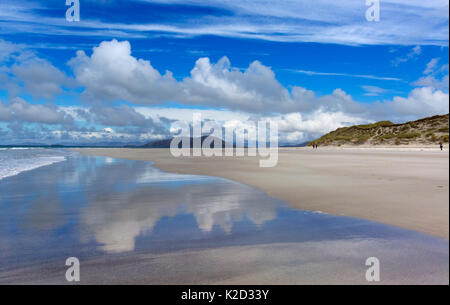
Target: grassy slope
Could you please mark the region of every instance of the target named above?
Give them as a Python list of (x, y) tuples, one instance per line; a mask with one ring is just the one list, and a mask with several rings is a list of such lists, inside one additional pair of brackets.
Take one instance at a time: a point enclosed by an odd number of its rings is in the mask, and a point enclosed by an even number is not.
[(330, 145), (334, 146), (347, 145), (397, 145), (420, 144), (436, 144), (449, 142), (449, 114), (445, 115), (429, 117), (414, 121), (401, 124), (395, 124), (389, 121), (383, 121), (372, 124), (364, 125), (358, 125), (340, 128), (323, 136), (320, 138), (309, 143), (308, 145), (317, 144), (321, 146), (326, 146)]

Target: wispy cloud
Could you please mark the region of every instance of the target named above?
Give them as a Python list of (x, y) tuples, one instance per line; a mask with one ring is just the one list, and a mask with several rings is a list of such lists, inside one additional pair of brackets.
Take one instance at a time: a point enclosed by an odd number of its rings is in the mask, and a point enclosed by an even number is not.
[(448, 92), (449, 88), (449, 64), (444, 64), (439, 67), (439, 58), (433, 58), (427, 63), (426, 68), (423, 73), (423, 77), (420, 78), (416, 81), (411, 84), (414, 86), (429, 87), (441, 90)]
[(434, 58), (429, 62), (428, 63), (424, 72), (424, 74), (429, 74), (433, 73), (436, 67), (439, 60), (439, 58)]
[(381, 95), (389, 92), (389, 90), (376, 86), (366, 85), (361, 86), (361, 88), (367, 92), (363, 94), (366, 96), (379, 96)]
[[(383, 0), (380, 22), (367, 22), (364, 17), (367, 8), (364, 1), (328, 1), (324, 0), (306, 1), (267, 1), (263, 0), (241, 1), (198, 0), (180, 1), (163, 0), (157, 1), (129, 1), (140, 2), (150, 10), (158, 1), (167, 7), (183, 5), (189, 12), (209, 9), (208, 13), (198, 13), (198, 18), (189, 18), (183, 9), (168, 18), (155, 20), (142, 18), (141, 13), (130, 9), (120, 22), (110, 16), (117, 14), (116, 3), (91, 2), (84, 5), (98, 5), (96, 9), (85, 10), (81, 12), (82, 20), (75, 25), (66, 23), (63, 13), (60, 18), (46, 11), (52, 11), (47, 1), (42, 3), (4, 0), (0, 7), (0, 30), (5, 33), (23, 32), (50, 35), (69, 35), (113, 37), (121, 37), (125, 38), (138, 37), (144, 38), (165, 35), (182, 38), (203, 35), (244, 38), (274, 41), (331, 43), (351, 45), (448, 45), (449, 3), (445, 0), (422, 1), (412, 0)], [(136, 17), (140, 17), (141, 22), (136, 22)]]
[(394, 81), (398, 81), (403, 82), (405, 81), (399, 78), (377, 76), (373, 75), (355, 74), (344, 73), (332, 72), (322, 72), (303, 70), (298, 70), (286, 69), (286, 71), (308, 75), (313, 76), (337, 76), (350, 77), (357, 78), (372, 79), (377, 80)]
[(396, 67), (402, 63), (407, 62), (411, 60), (415, 59), (419, 56), (420, 56), (422, 52), (422, 48), (420, 46), (416, 46), (411, 49), (410, 50), (405, 56), (401, 56), (397, 57), (392, 61), (392, 65)]

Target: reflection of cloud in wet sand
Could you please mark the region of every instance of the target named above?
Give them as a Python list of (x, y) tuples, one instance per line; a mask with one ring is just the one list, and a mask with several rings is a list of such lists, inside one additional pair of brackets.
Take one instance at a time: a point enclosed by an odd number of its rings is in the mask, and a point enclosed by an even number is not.
[[(144, 162), (85, 157), (80, 157), (3, 181), (0, 185), (2, 212), (0, 226), (0, 282), (11, 283), (65, 283), (65, 265), (60, 263), (69, 255), (83, 258), (82, 279), (83, 284), (249, 284), (345, 284), (365, 284), (365, 259), (371, 255), (380, 258), (382, 283), (423, 284), (439, 283), (448, 284), (448, 242), (415, 233), (362, 221), (280, 209), (277, 216), (275, 211), (279, 204), (261, 192), (244, 185), (214, 178), (163, 173)], [(94, 250), (98, 244), (103, 251), (114, 253), (128, 252), (124, 255), (98, 255)], [(16, 221), (18, 231), (12, 233)], [(224, 232), (233, 234), (224, 237)], [(253, 229), (260, 225), (262, 230)], [(79, 235), (83, 244), (78, 243)]]
[[(244, 185), (217, 179), (209, 180), (203, 177), (176, 175), (161, 172), (150, 166), (139, 162), (137, 167), (118, 162), (110, 166), (105, 166), (98, 170), (95, 181), (90, 181), (96, 186), (92, 192), (86, 192), (88, 205), (82, 214), (81, 220), (82, 232), (82, 241), (87, 242), (92, 235), (96, 241), (102, 245), (101, 249), (108, 252), (119, 252), (130, 251), (135, 248), (135, 239), (140, 235), (150, 234), (157, 223), (162, 217), (173, 217), (182, 212), (186, 212), (194, 216), (200, 229), (206, 232), (211, 232), (214, 226), (220, 226), (226, 233), (230, 233), (234, 222), (242, 220), (245, 215), (254, 225), (260, 225), (275, 218), (276, 201), (269, 199), (265, 194)], [(123, 183), (124, 176), (127, 181), (134, 180), (138, 184), (122, 191), (114, 191), (113, 187), (115, 183)]]

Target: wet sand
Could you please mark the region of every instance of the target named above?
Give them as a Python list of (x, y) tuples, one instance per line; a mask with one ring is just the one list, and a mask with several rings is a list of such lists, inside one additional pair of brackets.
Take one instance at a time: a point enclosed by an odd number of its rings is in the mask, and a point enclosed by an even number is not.
[(271, 168), (259, 168), (260, 157), (189, 157), (173, 158), (168, 149), (107, 149), (76, 149), (85, 154), (137, 160), (153, 161), (156, 167), (169, 172), (215, 176), (229, 179), (261, 189), (270, 196), (285, 201), (293, 208), (327, 213), (365, 219), (426, 233), (449, 240), (449, 151), (419, 149), (413, 150), (377, 149), (325, 149), (313, 150), (309, 148), (280, 150), (278, 166)]
[[(119, 257), (112, 257), (89, 260), (83, 263), (83, 272), (80, 284), (84, 285), (95, 284), (142, 284), (171, 285), (175, 284), (204, 285), (315, 285), (357, 285), (379, 284), (384, 285), (424, 285), (448, 285), (448, 253), (441, 247), (431, 247), (430, 252), (421, 252), (402, 240), (327, 241), (269, 244), (245, 246), (237, 246), (198, 250), (192, 250), (162, 254), (129, 254)], [(12, 284), (73, 284), (64, 281), (65, 268), (59, 264), (49, 264), (34, 268), (27, 268), (0, 273), (0, 277)], [(381, 281), (377, 283), (366, 281), (364, 259), (375, 253), (382, 259)], [(45, 270), (45, 276), (40, 275), (41, 270)], [(432, 260), (427, 259), (427, 255), (432, 258)]]
[[(154, 168), (150, 162), (88, 156), (81, 154), (72, 154), (64, 161), (0, 180), (0, 284), (375, 284), (365, 280), (366, 268), (365, 262), (368, 257), (376, 257), (380, 260), (381, 284), (448, 284), (449, 272), (448, 241), (418, 232), (359, 219), (293, 209), (284, 202), (269, 197), (264, 192), (246, 185), (215, 177), (167, 173)], [(68, 257), (78, 257), (81, 268), (81, 281), (68, 283), (65, 277), (67, 267), (65, 263)]]

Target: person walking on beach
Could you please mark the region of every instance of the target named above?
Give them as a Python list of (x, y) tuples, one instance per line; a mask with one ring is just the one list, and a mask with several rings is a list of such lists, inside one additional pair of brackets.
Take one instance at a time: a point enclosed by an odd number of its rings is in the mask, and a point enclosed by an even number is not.
[(442, 152), (443, 148), (443, 143), (440, 143), (440, 149)]

